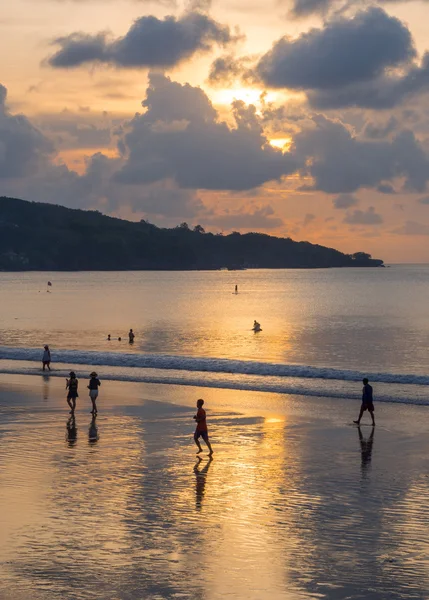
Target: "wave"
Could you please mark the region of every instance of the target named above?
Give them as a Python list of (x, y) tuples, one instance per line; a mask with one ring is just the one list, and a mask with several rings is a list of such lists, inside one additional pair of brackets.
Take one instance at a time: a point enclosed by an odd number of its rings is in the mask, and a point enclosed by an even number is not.
[[(360, 371), (299, 365), (205, 357), (191, 357), (172, 355), (125, 353), (102, 352), (74, 350), (56, 350), (53, 354), (54, 363), (63, 363), (67, 364), (167, 370), (238, 375), (248, 375), (272, 377), (327, 380), (348, 381), (360, 381), (366, 376), (373, 382), (421, 386), (429, 386), (429, 376), (424, 375), (378, 372), (366, 372)], [(19, 348), (2, 346), (0, 350), (0, 360), (27, 361), (41, 363), (42, 353), (39, 348)]]

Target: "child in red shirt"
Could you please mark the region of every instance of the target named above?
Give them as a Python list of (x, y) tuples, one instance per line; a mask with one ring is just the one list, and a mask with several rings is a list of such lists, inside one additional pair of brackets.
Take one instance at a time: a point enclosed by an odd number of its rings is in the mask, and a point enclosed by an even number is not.
[(196, 429), (194, 435), (194, 440), (198, 448), (197, 455), (204, 451), (203, 450), (199, 441), (199, 437), (202, 437), (207, 446), (209, 450), (209, 456), (213, 456), (213, 451), (210, 443), (208, 435), (208, 431), (206, 421), (206, 411), (202, 408), (204, 404), (204, 400), (200, 398), (197, 402), (197, 414), (193, 417), (197, 424)]

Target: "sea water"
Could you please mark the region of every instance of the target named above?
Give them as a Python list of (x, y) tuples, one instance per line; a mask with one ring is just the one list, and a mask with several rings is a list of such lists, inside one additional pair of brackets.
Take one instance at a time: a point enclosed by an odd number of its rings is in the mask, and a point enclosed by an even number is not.
[[(429, 302), (429, 265), (402, 265), (371, 269), (273, 270), (174, 272), (0, 273), (0, 372), (19, 373), (39, 373), (44, 343), (51, 347), (53, 373), (62, 376), (72, 367), (84, 372), (94, 365), (104, 378), (289, 393), (357, 398), (360, 392), (360, 380), (366, 375), (377, 386), (378, 400), (429, 403), (426, 387), (429, 383)], [(261, 323), (262, 331), (255, 334), (252, 330), (254, 318)], [(128, 344), (128, 332), (131, 327), (136, 335), (134, 344)]]

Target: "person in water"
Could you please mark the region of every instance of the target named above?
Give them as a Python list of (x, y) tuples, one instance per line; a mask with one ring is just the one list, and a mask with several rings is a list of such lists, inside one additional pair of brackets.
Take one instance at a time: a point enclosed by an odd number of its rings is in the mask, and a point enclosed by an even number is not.
[(260, 323), (255, 320), (254, 321), (253, 329), (256, 333), (256, 331), (260, 331), (261, 329)]
[(75, 372), (71, 371), (69, 375), (71, 378), (66, 380), (66, 391), (68, 388), (67, 401), (70, 408), (70, 414), (74, 415), (76, 407), (76, 400), (78, 396), (78, 380), (76, 376)]
[(372, 421), (372, 425), (375, 426), (374, 412), (373, 395), (373, 389), (369, 382), (367, 378), (363, 378), (362, 402), (361, 407), (358, 419), (353, 422), (359, 425), (364, 412), (368, 410), (371, 416)]
[(98, 395), (98, 389), (101, 385), (101, 383), (96, 372), (91, 372), (90, 379), (88, 387), (89, 391), (89, 395), (91, 399), (92, 403), (92, 408), (91, 413), (94, 417), (98, 413), (97, 409), (96, 402)]
[(132, 344), (134, 343), (134, 340), (135, 336), (132, 329), (131, 328), (128, 335), (129, 337), (129, 343)]
[(196, 422), (196, 429), (194, 435), (194, 440), (198, 448), (197, 455), (204, 451), (203, 450), (199, 441), (199, 439), (201, 436), (209, 450), (209, 454), (210, 458), (213, 454), (213, 451), (210, 443), (208, 435), (208, 431), (206, 421), (206, 413), (204, 409), (203, 410), (204, 400), (199, 398), (197, 401), (197, 414), (193, 417)]
[(235, 294), (239, 293), (238, 292), (238, 285), (235, 285)]
[(107, 339), (107, 341), (111, 341), (111, 336), (112, 335), (108, 334)]
[(48, 345), (44, 345), (44, 351), (42, 361), (43, 366), (43, 370), (44, 372), (46, 368), (46, 366), (50, 372), (51, 355), (50, 350)]

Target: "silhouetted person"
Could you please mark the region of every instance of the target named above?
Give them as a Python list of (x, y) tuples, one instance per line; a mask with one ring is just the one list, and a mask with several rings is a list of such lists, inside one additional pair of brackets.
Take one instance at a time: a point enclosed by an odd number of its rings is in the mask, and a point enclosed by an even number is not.
[(194, 467), (194, 472), (196, 476), (196, 509), (200, 510), (202, 506), (202, 502), (204, 497), (206, 480), (206, 476), (213, 459), (214, 458), (210, 457), (206, 465), (201, 469), (198, 469), (203, 459), (199, 456), (197, 458), (197, 462)]
[(118, 337), (118, 341), (121, 341), (123, 339), (120, 337)]
[(353, 422), (359, 425), (364, 412), (368, 410), (371, 416), (373, 427), (375, 424), (374, 414), (373, 395), (373, 388), (369, 383), (367, 378), (364, 378), (363, 381), (362, 402), (358, 420)]
[(93, 416), (89, 427), (88, 436), (88, 440), (90, 444), (93, 444), (97, 442), (99, 438), (98, 433), (98, 429), (96, 423), (96, 414), (93, 414)]
[(77, 440), (77, 430), (75, 418), (74, 413), (68, 420), (66, 425), (67, 431), (67, 439), (69, 446), (74, 446)]
[(96, 402), (98, 395), (98, 390), (101, 385), (101, 383), (96, 372), (91, 372), (90, 379), (88, 387), (89, 391), (89, 395), (92, 402), (92, 408), (91, 412), (93, 415), (97, 415), (97, 409)]
[(74, 372), (69, 372), (70, 379), (66, 379), (66, 390), (68, 390), (67, 399), (68, 404), (71, 409), (70, 414), (74, 415), (76, 407), (76, 400), (78, 396), (78, 380)]
[(261, 331), (261, 327), (260, 323), (255, 320), (254, 319), (253, 330), (255, 333)]
[(200, 398), (197, 402), (197, 414), (193, 417), (196, 422), (196, 429), (194, 435), (194, 440), (198, 448), (197, 454), (203, 452), (199, 439), (201, 436), (206, 444), (209, 450), (209, 456), (213, 456), (213, 451), (209, 440), (208, 431), (206, 421), (206, 411), (202, 408), (204, 404), (204, 400)]
[(235, 285), (235, 294), (239, 293), (238, 292), (238, 285)]
[(50, 350), (48, 345), (44, 345), (44, 351), (42, 359), (43, 372), (44, 370), (45, 372), (46, 366), (50, 372), (51, 355)]
[(111, 341), (111, 336), (112, 335), (108, 334), (107, 339), (107, 341)]
[(372, 454), (372, 449), (374, 438), (374, 433), (375, 429), (373, 426), (370, 436), (366, 439), (364, 438), (360, 427), (358, 427), (358, 431), (361, 448), (361, 464), (362, 472), (365, 472), (369, 466), (371, 462)]
[(134, 343), (134, 340), (135, 336), (132, 329), (131, 328), (128, 335), (129, 337), (129, 343), (132, 344)]

